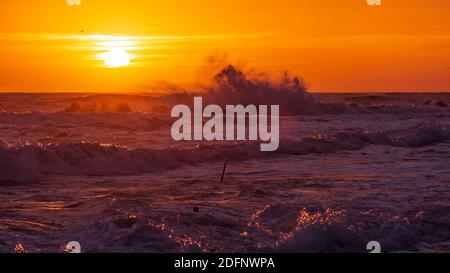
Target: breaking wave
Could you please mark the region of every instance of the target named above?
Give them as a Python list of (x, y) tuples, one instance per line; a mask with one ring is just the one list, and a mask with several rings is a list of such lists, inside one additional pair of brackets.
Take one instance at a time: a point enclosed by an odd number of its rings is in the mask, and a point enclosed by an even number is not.
[[(200, 213), (193, 213), (181, 207), (162, 206), (162, 208), (138, 207), (132, 214), (114, 206), (103, 211), (101, 219), (92, 219), (77, 225), (53, 239), (55, 244), (82, 236), (79, 240), (85, 252), (129, 252), (133, 253), (202, 252), (259, 252), (268, 253), (272, 252), (293, 253), (349, 253), (365, 253), (367, 242), (375, 240), (381, 243), (383, 252), (427, 252), (448, 251), (450, 245), (447, 231), (450, 226), (448, 207), (440, 205), (409, 208), (403, 211), (382, 211), (367, 209), (350, 209), (346, 207), (307, 207), (300, 205), (276, 203), (272, 205), (268, 205), (243, 219), (236, 220), (236, 216), (233, 212), (212, 207)], [(222, 245), (223, 238), (227, 238), (227, 245)], [(30, 251), (39, 250), (31, 245)]]
[[(42, 145), (38, 144), (10, 146), (0, 143), (0, 181), (30, 181), (40, 179), (47, 174), (78, 175), (95, 175), (99, 176), (118, 175), (131, 175), (148, 173), (176, 168), (182, 166), (209, 162), (256, 159), (275, 155), (271, 153), (260, 153), (260, 143), (250, 142), (220, 144), (212, 142), (210, 143), (200, 143), (194, 146), (181, 148), (170, 147), (161, 149), (130, 149), (121, 146), (92, 143), (74, 143)], [(370, 133), (362, 131), (351, 133), (339, 133), (333, 136), (315, 136), (294, 140), (281, 140), (279, 149), (276, 154), (281, 155), (299, 155), (315, 153), (321, 154), (334, 153), (341, 150), (360, 150), (369, 144), (376, 145), (386, 145), (402, 147), (420, 147), (450, 140), (450, 130), (447, 126), (433, 125), (420, 125), (407, 129), (385, 132)]]
[(217, 104), (223, 106), (230, 104), (235, 105), (239, 104), (246, 105), (252, 104), (257, 105), (280, 105), (280, 115), (318, 114), (323, 113), (340, 113), (347, 109), (344, 102), (334, 103), (330, 102), (324, 103), (317, 103), (312, 94), (308, 92), (306, 84), (300, 77), (293, 76), (286, 72), (280, 76), (256, 75), (230, 64), (220, 70), (205, 84), (201, 84), (189, 89), (172, 85), (164, 93), (122, 94), (95, 94), (85, 95), (79, 94), (54, 96), (51, 100), (46, 97), (36, 97), (33, 105), (25, 104), (22, 96), (8, 95), (5, 99), (5, 108), (0, 110), (8, 112), (29, 112), (31, 107), (32, 111), (53, 112), (80, 113), (121, 113), (136, 112), (169, 113), (172, 107), (179, 104), (192, 105), (194, 96), (202, 96), (206, 104)]
[(213, 78), (211, 82), (206, 85), (201, 87), (202, 92), (190, 92), (185, 90), (168, 95), (159, 98), (164, 105), (172, 106), (178, 104), (182, 104), (191, 105), (194, 96), (202, 96), (206, 104), (216, 104), (221, 106), (242, 104), (243, 105), (280, 105), (280, 115), (289, 115), (335, 113), (341, 113), (347, 110), (345, 103), (317, 103), (312, 94), (308, 92), (307, 87), (301, 77), (291, 75), (287, 72), (283, 73), (280, 77), (258, 76), (254, 76), (230, 64), (217, 73)]

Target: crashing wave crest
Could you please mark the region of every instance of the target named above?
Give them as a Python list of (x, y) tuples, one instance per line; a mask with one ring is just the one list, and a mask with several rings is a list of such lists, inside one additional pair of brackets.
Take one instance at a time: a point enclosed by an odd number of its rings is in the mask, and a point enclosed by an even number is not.
[[(249, 142), (244, 142), (231, 145), (214, 143), (200, 144), (193, 147), (176, 148), (172, 147), (161, 149), (129, 149), (120, 146), (89, 143), (62, 144), (9, 146), (0, 143), (0, 181), (28, 181), (37, 180), (48, 174), (77, 175), (96, 175), (100, 176), (117, 175), (130, 175), (148, 173), (176, 168), (185, 165), (232, 160), (242, 160), (263, 158), (274, 154), (263, 153), (259, 152), (259, 143)], [(450, 129), (444, 126), (434, 125), (422, 125), (400, 131), (368, 133), (361, 131), (350, 133), (340, 133), (330, 137), (309, 137), (297, 140), (282, 140), (277, 155), (299, 155), (315, 153), (321, 154), (334, 153), (341, 150), (360, 150), (369, 144), (376, 145), (386, 145), (402, 147), (420, 147), (450, 140)]]

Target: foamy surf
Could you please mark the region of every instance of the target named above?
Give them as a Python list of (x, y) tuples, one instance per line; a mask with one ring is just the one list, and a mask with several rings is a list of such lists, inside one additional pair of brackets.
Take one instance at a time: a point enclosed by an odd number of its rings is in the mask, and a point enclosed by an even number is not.
[[(223, 144), (217, 143), (199, 144), (178, 149), (174, 143), (172, 147), (153, 149), (130, 149), (116, 145), (90, 143), (36, 144), (14, 146), (0, 145), (0, 180), (11, 181), (22, 181), (42, 179), (46, 174), (110, 176), (115, 175), (135, 175), (167, 170), (191, 164), (200, 164), (206, 162), (215, 162), (257, 159), (274, 157), (274, 154), (267, 155), (260, 153), (257, 142), (248, 142)], [(368, 132), (358, 131), (350, 133), (339, 133), (328, 136), (323, 135), (307, 137), (296, 140), (288, 139), (282, 140), (279, 149), (276, 153), (278, 156), (285, 155), (324, 154), (345, 150), (361, 150), (367, 145), (384, 145), (411, 148), (426, 146), (450, 140), (450, 129), (446, 126), (421, 124), (407, 129), (381, 132)]]

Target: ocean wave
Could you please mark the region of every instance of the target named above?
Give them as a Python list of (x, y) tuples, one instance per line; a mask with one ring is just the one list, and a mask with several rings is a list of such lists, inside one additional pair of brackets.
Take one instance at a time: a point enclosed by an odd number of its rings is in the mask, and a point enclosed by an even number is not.
[(251, 142), (218, 144), (217, 142), (207, 143), (203, 142), (196, 145), (181, 148), (176, 146), (157, 149), (130, 149), (121, 146), (92, 143), (74, 143), (41, 145), (37, 144), (10, 146), (0, 143), (0, 181), (23, 181), (38, 180), (48, 174), (75, 175), (94, 175), (98, 176), (119, 175), (131, 175), (149, 173), (177, 168), (181, 166), (211, 162), (256, 159), (279, 155), (299, 155), (315, 153), (320, 154), (334, 153), (343, 150), (361, 150), (367, 145), (385, 145), (403, 147), (421, 147), (450, 140), (450, 128), (440, 125), (418, 125), (407, 129), (385, 132), (368, 132), (360, 131), (349, 133), (339, 133), (333, 136), (315, 136), (294, 140), (281, 140), (279, 149), (275, 154), (259, 152), (259, 143)]
[[(374, 210), (368, 210), (360, 211), (352, 209), (312, 208), (300, 208), (279, 205), (262, 211), (256, 220), (258, 224), (253, 233), (267, 233), (269, 229), (276, 239), (275, 244), (262, 249), (266, 251), (287, 252), (304, 252), (308, 253), (315, 252), (364, 252), (369, 241), (378, 241), (382, 247), (382, 252), (413, 252), (424, 251), (433, 252), (448, 249), (449, 236), (446, 232), (450, 224), (450, 220), (446, 211), (449, 207), (445, 206), (428, 207), (420, 209), (412, 208), (401, 213), (395, 212), (381, 212)], [(279, 215), (285, 215), (283, 219), (269, 214), (275, 209)], [(288, 222), (292, 225), (279, 230), (280, 222), (284, 228)], [(284, 219), (289, 217), (295, 221)]]
[[(218, 211), (195, 214), (183, 210), (144, 208), (129, 214), (123, 210), (104, 210), (102, 218), (81, 223), (66, 231), (64, 235), (65, 241), (82, 236), (80, 240), (84, 252), (233, 252), (249, 252), (316, 253), (332, 252), (340, 253), (367, 253), (366, 247), (368, 242), (377, 241), (382, 245), (382, 252), (427, 252), (448, 251), (450, 239), (447, 232), (450, 226), (450, 219), (447, 211), (449, 206), (435, 206), (413, 207), (401, 212), (395, 211), (384, 211), (369, 209), (351, 209), (344, 207), (320, 207), (280, 203), (274, 203), (254, 212), (249, 218), (236, 220), (236, 215), (222, 213)], [(225, 237), (228, 243), (225, 247), (222, 243)]]
[(125, 113), (93, 112), (89, 113), (81, 112), (77, 113), (67, 112), (48, 112), (33, 111), (22, 113), (0, 112), (0, 126), (5, 127), (9, 126), (12, 128), (36, 128), (43, 132), (47, 131), (75, 129), (85, 128), (102, 129), (146, 131), (151, 131), (169, 127), (171, 126), (171, 122), (170, 117), (158, 114), (151, 114), (139, 112)]
[(148, 253), (181, 252), (182, 248), (174, 241), (170, 239), (170, 235), (165, 231), (150, 225), (133, 216), (128, 216), (120, 218), (114, 218), (106, 217), (93, 223), (78, 226), (69, 232), (75, 235), (83, 234), (83, 238), (79, 240), (85, 252), (125, 252), (143, 252)]

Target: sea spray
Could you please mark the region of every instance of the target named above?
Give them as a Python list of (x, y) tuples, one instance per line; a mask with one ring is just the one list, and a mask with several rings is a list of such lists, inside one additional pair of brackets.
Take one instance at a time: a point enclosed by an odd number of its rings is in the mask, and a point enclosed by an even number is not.
[[(222, 141), (249, 140), (254, 141), (258, 139), (266, 143), (261, 143), (261, 151), (276, 151), (279, 146), (279, 105), (270, 105), (270, 131), (268, 128), (268, 105), (259, 105), (258, 109), (255, 105), (249, 105), (245, 107), (242, 105), (226, 105), (225, 111), (218, 105), (209, 105), (203, 109), (203, 101), (202, 97), (194, 97), (194, 114), (187, 105), (176, 105), (172, 110), (171, 117), (179, 119), (173, 123), (171, 132), (172, 138), (177, 141), (186, 140), (205, 140), (210, 141), (217, 140)], [(203, 118), (211, 118), (204, 125)], [(224, 122), (227, 126), (224, 132)], [(248, 129), (247, 126), (247, 117), (248, 119)], [(192, 119), (193, 121), (193, 131), (192, 128)]]

